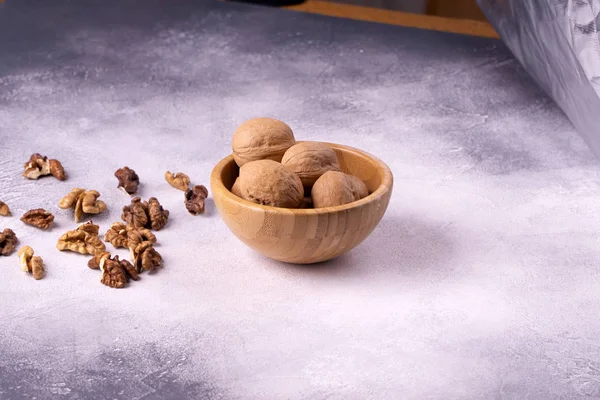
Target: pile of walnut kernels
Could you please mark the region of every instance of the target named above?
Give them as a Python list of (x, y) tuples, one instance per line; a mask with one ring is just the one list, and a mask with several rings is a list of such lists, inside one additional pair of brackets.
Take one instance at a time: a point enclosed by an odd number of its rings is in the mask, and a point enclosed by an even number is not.
[(359, 200), (369, 195), (367, 185), (358, 177), (342, 172), (338, 157), (334, 149), (324, 143), (307, 141), (297, 143), (290, 127), (283, 122), (272, 118), (255, 118), (246, 121), (237, 128), (232, 139), (233, 158), (239, 167), (239, 174), (231, 189), (233, 193), (246, 200), (265, 205), (286, 208), (318, 208), (339, 206)]
[[(123, 222), (114, 222), (104, 235), (104, 241), (100, 238), (99, 227), (90, 220), (61, 235), (56, 246), (59, 251), (70, 251), (91, 256), (87, 267), (101, 271), (100, 281), (109, 287), (120, 288), (126, 287), (130, 279), (139, 280), (139, 274), (145, 271), (152, 271), (162, 266), (162, 257), (153, 246), (158, 242), (154, 232), (163, 229), (168, 222), (169, 211), (164, 209), (156, 198), (152, 197), (146, 202), (139, 197), (134, 197), (129, 205), (123, 207), (121, 218)], [(108, 207), (101, 199), (98, 191), (74, 187), (58, 204), (61, 209), (73, 209), (74, 220), (77, 224), (87, 215), (96, 215), (105, 211)], [(205, 201), (208, 195), (207, 189), (202, 185), (190, 186), (190, 178), (182, 173), (173, 174), (167, 170), (164, 177), (172, 187), (184, 191), (184, 204), (189, 213), (195, 215), (204, 213)], [(23, 177), (35, 180), (41, 177), (51, 175), (60, 180), (65, 180), (66, 176), (63, 166), (58, 160), (48, 158), (36, 153), (25, 163)], [(42, 258), (36, 255), (30, 246), (22, 246), (17, 253), (21, 269), (37, 280), (42, 279), (45, 275), (45, 266)], [(54, 222), (54, 215), (43, 208), (26, 211), (20, 219), (24, 223), (43, 230), (48, 230)], [(133, 169), (126, 166), (116, 171), (114, 175), (118, 180), (118, 188), (130, 195), (136, 194), (140, 182), (139, 177)], [(0, 230), (0, 256), (9, 256), (17, 249), (18, 239), (14, 231), (10, 229)], [(130, 260), (120, 260), (118, 255), (111, 256), (104, 242), (108, 242), (115, 248), (127, 248), (130, 252)], [(0, 216), (10, 216), (11, 212), (7, 204), (0, 200)]]

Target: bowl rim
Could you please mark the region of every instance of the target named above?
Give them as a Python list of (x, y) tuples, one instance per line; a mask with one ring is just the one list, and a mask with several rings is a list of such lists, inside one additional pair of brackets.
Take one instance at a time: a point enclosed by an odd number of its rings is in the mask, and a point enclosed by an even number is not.
[[(266, 212), (275, 213), (290, 212), (294, 214), (305, 215), (316, 215), (327, 214), (354, 209), (376, 200), (382, 197), (393, 188), (393, 175), (389, 167), (380, 159), (365, 151), (352, 147), (335, 143), (319, 141), (309, 141), (325, 144), (337, 149), (353, 153), (357, 153), (376, 162), (382, 172), (382, 180), (378, 188), (373, 192), (364, 198), (353, 202), (338, 206), (301, 209), (276, 207), (258, 204), (244, 199), (233, 194), (230, 190), (226, 188), (220, 177), (222, 171), (229, 162), (234, 161), (232, 153), (218, 162), (213, 169), (210, 176), (210, 180), (213, 192), (219, 190), (224, 197), (231, 201), (239, 203), (249, 208)], [(297, 141), (296, 143), (309, 142), (307, 141)]]

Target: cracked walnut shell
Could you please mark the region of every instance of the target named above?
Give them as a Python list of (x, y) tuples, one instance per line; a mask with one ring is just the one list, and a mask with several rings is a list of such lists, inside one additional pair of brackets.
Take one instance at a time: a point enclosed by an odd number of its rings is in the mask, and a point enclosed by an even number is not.
[(317, 179), (327, 171), (340, 171), (340, 165), (336, 153), (331, 147), (323, 143), (315, 142), (302, 142), (296, 144), (288, 149), (283, 156), (281, 163), (286, 167), (299, 176), (302, 182), (305, 187), (311, 187)]
[(266, 159), (280, 162), (284, 153), (296, 142), (291, 128), (286, 124), (279, 120), (271, 118), (255, 118), (246, 121), (239, 126), (234, 133), (232, 140), (232, 148), (234, 160), (240, 167), (249, 162), (253, 161)]
[(48, 211), (42, 208), (37, 208), (39, 209), (34, 209), (27, 212), (20, 218), (21, 221), (28, 225), (34, 226), (40, 229), (45, 230), (49, 229), (53, 222), (55, 217)]
[(22, 271), (26, 272), (31, 273), (34, 279), (38, 280), (43, 278), (45, 274), (44, 266), (42, 258), (38, 256), (34, 256), (34, 250), (28, 246), (24, 246), (18, 251), (18, 255)]
[(304, 195), (304, 188), (299, 177), (279, 163), (271, 160), (260, 160), (250, 162), (242, 166), (239, 173), (240, 189), (243, 198), (256, 203), (275, 207), (292, 208), (298, 208), (302, 203)]
[(204, 213), (205, 209), (205, 200), (208, 195), (208, 191), (206, 187), (202, 185), (197, 185), (192, 188), (186, 191), (185, 196), (185, 206), (190, 214), (195, 215)]
[(117, 170), (114, 175), (118, 180), (118, 188), (124, 190), (127, 194), (131, 195), (137, 192), (140, 181), (138, 176), (135, 171), (127, 166), (126, 166)]
[(74, 215), (76, 223), (80, 221), (84, 213), (91, 214), (97, 214), (101, 213), (107, 209), (106, 204), (97, 198), (100, 197), (100, 193), (94, 190), (87, 190), (80, 188), (74, 188), (69, 194), (61, 199), (58, 206), (62, 209), (74, 208)]
[(18, 239), (15, 233), (10, 228), (5, 228), (0, 234), (0, 255), (4, 256), (8, 256), (12, 254), (16, 248), (16, 246), (18, 243)]
[(72, 231), (68, 231), (60, 237), (57, 243), (57, 249), (61, 251), (71, 251), (83, 254), (89, 254), (94, 255), (106, 251), (106, 248), (104, 244), (98, 236), (99, 226), (90, 221), (81, 225)]
[(183, 191), (187, 191), (189, 187), (190, 181), (189, 176), (183, 173), (179, 172), (175, 174), (171, 173), (170, 171), (166, 171), (165, 175), (165, 179), (171, 186), (175, 188)]
[(168, 221), (169, 211), (163, 209), (159, 202), (155, 197), (151, 197), (148, 202), (142, 201), (138, 196), (131, 200), (131, 204), (123, 207), (123, 212), (121, 216), (122, 220), (128, 224), (138, 228), (143, 228), (152, 229), (157, 231), (163, 228)]
[(29, 179), (33, 179), (35, 180), (42, 176), (51, 175), (60, 180), (65, 180), (66, 176), (62, 165), (57, 159), (50, 159), (37, 153), (31, 155), (29, 161), (24, 164), (25, 172), (24, 170), (23, 176)]
[(11, 212), (7, 204), (1, 201), (0, 202), (0, 216), (11, 216)]

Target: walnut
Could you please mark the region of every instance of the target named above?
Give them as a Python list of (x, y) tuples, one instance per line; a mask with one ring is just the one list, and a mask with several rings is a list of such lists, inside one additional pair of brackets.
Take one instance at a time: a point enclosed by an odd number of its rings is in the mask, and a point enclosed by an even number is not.
[(150, 198), (148, 202), (142, 201), (139, 197), (135, 197), (128, 206), (123, 207), (123, 212), (121, 216), (122, 220), (128, 224), (138, 228), (146, 228), (156, 230), (162, 229), (166, 224), (168, 220), (169, 212), (168, 210), (164, 210), (157, 199), (153, 197)]
[(297, 208), (301, 205), (304, 195), (304, 189), (301, 181), (299, 177), (279, 163), (271, 160), (262, 160), (258, 161), (252, 161), (243, 165), (240, 169), (239, 177), (240, 181), (240, 190), (244, 199), (257, 203), (276, 207)]
[(100, 269), (103, 267), (104, 263), (109, 256), (110, 258), (110, 253), (106, 252), (99, 252), (90, 259), (87, 264), (90, 269)]
[(38, 153), (34, 153), (24, 165), (25, 170), (23, 176), (29, 179), (37, 179), (42, 176), (50, 175), (51, 174), (59, 180), (65, 180), (66, 178), (63, 166), (58, 160), (48, 158)]
[(101, 282), (106, 285), (115, 288), (122, 288), (126, 286), (130, 278), (137, 281), (139, 278), (138, 272), (130, 262), (126, 260), (120, 260), (118, 256), (111, 258), (109, 253), (104, 253), (94, 257), (87, 265), (96, 270), (96, 264), (101, 271), (102, 271)]
[(326, 144), (317, 142), (304, 142), (296, 144), (288, 149), (283, 156), (281, 163), (286, 167), (297, 174), (305, 187), (311, 187), (318, 178), (327, 171), (339, 171), (340, 167), (337, 156), (334, 150)]
[(8, 256), (13, 253), (16, 248), (17, 242), (18, 244), (18, 239), (14, 232), (10, 228), (5, 228), (0, 234), (0, 255), (4, 256)]
[(311, 197), (307, 197), (305, 196), (300, 207), (304, 209), (313, 208), (313, 204), (312, 199)]
[(124, 190), (127, 194), (131, 195), (137, 192), (139, 184), (139, 177), (133, 169), (131, 169), (127, 166), (119, 169), (113, 174), (118, 180), (118, 188)]
[(147, 271), (152, 271), (160, 267), (162, 262), (162, 258), (158, 252), (154, 248), (151, 242), (145, 241), (139, 244), (134, 248), (130, 248), (131, 256), (132, 261), (134, 266), (138, 272)]
[(105, 234), (104, 240), (111, 243), (115, 248), (128, 248), (129, 246), (130, 239), (136, 244), (146, 240), (156, 244), (156, 237), (149, 229), (143, 228), (136, 228), (130, 225), (127, 225), (120, 222), (114, 222)]
[(316, 208), (338, 206), (356, 201), (365, 197), (368, 195), (368, 190), (364, 182), (355, 176), (336, 171), (329, 171), (322, 175), (315, 183), (312, 188), (311, 195), (315, 209)]
[(38, 280), (43, 278), (45, 274), (44, 266), (42, 258), (38, 256), (34, 256), (34, 250), (28, 246), (24, 246), (19, 250), (18, 254), (20, 262), (21, 268), (24, 272), (31, 273), (34, 279)]
[(149, 219), (151, 223), (151, 229), (158, 231), (164, 227), (168, 221), (169, 211), (163, 209), (159, 202), (155, 197), (151, 197), (148, 202), (148, 211)]
[(98, 199), (100, 193), (94, 190), (87, 190), (80, 188), (74, 188), (69, 194), (61, 199), (58, 206), (62, 209), (74, 208), (74, 215), (76, 223), (80, 221), (84, 213), (91, 214), (97, 214), (101, 213), (107, 209), (106, 203)]
[(70, 251), (77, 252), (81, 254), (89, 254), (94, 255), (106, 251), (106, 248), (104, 244), (98, 236), (99, 226), (94, 224), (90, 221), (81, 225), (72, 231), (68, 231), (60, 237), (57, 243), (57, 249), (61, 251)]
[(39, 209), (34, 209), (27, 212), (19, 219), (26, 224), (36, 227), (40, 229), (45, 230), (49, 229), (53, 222), (55, 217), (48, 211), (42, 208), (37, 208)]
[(280, 162), (285, 151), (295, 144), (294, 134), (289, 126), (283, 122), (272, 118), (255, 118), (246, 121), (237, 128), (232, 139), (232, 144), (233, 156), (238, 166), (242, 166), (248, 162), (258, 160), (268, 159)]
[(189, 213), (195, 215), (204, 213), (205, 209), (205, 200), (208, 195), (208, 191), (206, 187), (202, 185), (197, 185), (192, 188), (186, 191), (185, 196), (185, 206)]
[(190, 181), (190, 177), (183, 173), (178, 173), (174, 174), (169, 171), (166, 171), (165, 176), (166, 181), (173, 187), (183, 191), (187, 191), (189, 187)]
[(237, 177), (233, 185), (232, 184), (231, 192), (235, 195), (239, 197), (243, 197), (241, 191), (239, 181), (239, 177)]
[(0, 216), (10, 216), (11, 214), (10, 210), (7, 204), (1, 201), (0, 202)]

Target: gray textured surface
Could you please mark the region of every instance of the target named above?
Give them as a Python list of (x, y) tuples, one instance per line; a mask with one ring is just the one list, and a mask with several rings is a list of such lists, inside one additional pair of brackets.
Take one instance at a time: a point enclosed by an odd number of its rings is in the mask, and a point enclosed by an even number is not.
[[(10, 227), (47, 262), (48, 278), (38, 282), (20, 272), (16, 256), (0, 259), (0, 399), (38, 398), (97, 399), (169, 398), (244, 399), (472, 399), (583, 399), (600, 397), (599, 242), (600, 168), (567, 120), (522, 71), (500, 42), (346, 21), (233, 4), (153, 1), (39, 2), (8, 0), (0, 11), (0, 197), (14, 209), (15, 217), (0, 219), (0, 227)], [(363, 148), (387, 162), (395, 174), (395, 192), (382, 223), (360, 247), (333, 262), (313, 267), (284, 266), (251, 252), (232, 237), (210, 203), (208, 216), (190, 217), (182, 206), (182, 195), (162, 182), (165, 169), (186, 171), (196, 183), (207, 183), (212, 166), (229, 152), (230, 134), (247, 117), (272, 115), (290, 123), (299, 138), (339, 142)], [(96, 220), (104, 231), (118, 216), (128, 197), (116, 189), (115, 169), (128, 163), (143, 179), (142, 197), (157, 196), (172, 213), (166, 229), (157, 233), (166, 268), (120, 291), (101, 286), (98, 273), (86, 268), (86, 257), (54, 250), (57, 236), (74, 225), (70, 213), (57, 208), (57, 201), (75, 185), (98, 189), (110, 210)], [(33, 151), (61, 159), (71, 177), (66, 183), (47, 178), (31, 182), (20, 177), (23, 163)], [(19, 223), (18, 216), (31, 207), (45, 206), (57, 214), (57, 227), (45, 233)]]

